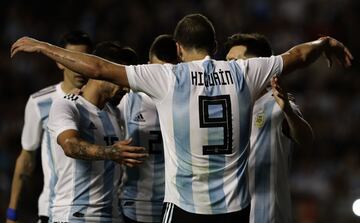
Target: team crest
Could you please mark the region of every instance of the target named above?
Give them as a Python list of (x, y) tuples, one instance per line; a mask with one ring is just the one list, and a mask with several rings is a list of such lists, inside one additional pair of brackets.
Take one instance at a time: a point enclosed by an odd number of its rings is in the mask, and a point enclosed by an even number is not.
[(265, 120), (265, 113), (263, 111), (259, 112), (257, 115), (256, 113), (255, 122), (255, 126), (258, 128), (262, 128), (264, 126)]

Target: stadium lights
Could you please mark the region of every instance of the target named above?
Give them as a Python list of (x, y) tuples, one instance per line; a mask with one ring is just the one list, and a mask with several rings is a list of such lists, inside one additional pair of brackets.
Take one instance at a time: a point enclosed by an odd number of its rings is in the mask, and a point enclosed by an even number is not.
[(359, 216), (360, 218), (360, 199), (356, 199), (358, 200), (355, 200), (352, 206), (353, 213), (357, 216)]

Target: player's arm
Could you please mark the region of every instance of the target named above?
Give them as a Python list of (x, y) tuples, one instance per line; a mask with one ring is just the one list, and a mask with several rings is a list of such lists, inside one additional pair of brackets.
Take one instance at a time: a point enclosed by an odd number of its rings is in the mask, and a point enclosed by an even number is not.
[(279, 79), (276, 77), (271, 78), (271, 83), (273, 95), (276, 101), (284, 113), (285, 119), (283, 123), (283, 132), (291, 138), (294, 142), (300, 146), (305, 148), (307, 147), (311, 147), (314, 139), (312, 129), (308, 122), (301, 117), (291, 106), (289, 101), (288, 94), (284, 92), (279, 83)]
[(17, 53), (22, 51), (25, 52), (34, 52), (43, 54), (73, 71), (80, 73), (89, 78), (96, 79), (106, 80), (114, 83), (121, 86), (129, 87), (129, 85), (126, 73), (124, 66), (109, 61), (93, 55), (77, 52), (64, 49), (50, 44), (45, 42), (40, 41), (27, 37), (23, 37), (18, 40), (12, 45), (11, 50), (11, 58)]
[[(29, 151), (22, 149), (22, 150), (16, 161), (15, 169), (12, 182), (10, 201), (8, 208), (8, 212), (12, 212), (13, 210), (16, 214), (16, 212), (20, 198), (23, 187), (29, 180), (31, 176), (36, 162), (35, 157), (36, 152), (34, 151)], [(9, 223), (16, 222), (9, 219), (7, 219), (6, 223)], [(15, 219), (9, 216), (6, 218), (10, 218)]]
[(140, 164), (148, 155), (143, 147), (130, 146), (131, 140), (126, 140), (118, 142), (110, 146), (104, 146), (100, 145), (92, 144), (80, 138), (79, 132), (75, 130), (66, 130), (58, 135), (57, 140), (58, 143), (62, 148), (67, 156), (77, 159), (90, 160), (112, 160), (119, 163), (124, 164), (130, 167)]
[(316, 60), (323, 54), (325, 55), (328, 61), (328, 65), (331, 66), (333, 60), (345, 67), (351, 66), (351, 61), (353, 57), (350, 52), (342, 43), (331, 37), (322, 37), (317, 40), (297, 45), (281, 55), (283, 60), (283, 69), (282, 73), (285, 74), (289, 73), (294, 70), (307, 66), (312, 63)]
[(42, 125), (42, 121), (32, 96), (30, 96), (27, 102), (25, 107), (24, 118), (24, 124), (21, 136), (21, 141), (22, 149), (16, 161), (12, 182), (10, 200), (7, 213), (7, 223), (16, 222), (9, 220), (17, 215), (18, 202), (21, 200), (23, 187), (28, 183), (30, 177), (32, 176), (34, 168), (36, 164), (36, 149), (40, 146), (40, 142), (43, 134)]

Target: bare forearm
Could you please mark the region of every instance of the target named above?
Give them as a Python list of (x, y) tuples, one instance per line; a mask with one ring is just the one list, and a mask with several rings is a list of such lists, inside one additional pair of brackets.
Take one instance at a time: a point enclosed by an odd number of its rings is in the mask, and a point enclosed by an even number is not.
[(286, 74), (293, 71), (294, 70), (305, 67), (312, 63), (319, 58), (326, 49), (327, 48), (329, 43), (329, 39), (327, 37), (323, 37), (311, 42), (304, 43), (296, 46), (292, 48), (285, 53), (281, 55), (283, 59), (284, 64), (283, 69), (283, 74)]
[(28, 182), (30, 177), (31, 177), (34, 167), (35, 163), (35, 158), (33, 154), (32, 153), (34, 152), (22, 151), (16, 162), (15, 169), (13, 177), (11, 191), (11, 195), (9, 204), (9, 208), (17, 209), (18, 202), (20, 198), (22, 189), (24, 185)]
[(128, 87), (128, 85), (125, 68), (124, 66), (117, 64), (111, 62), (102, 58), (92, 55), (74, 51), (67, 50), (44, 42), (39, 46), (40, 52), (66, 67), (89, 78), (95, 79), (106, 80), (114, 83), (119, 85)]
[(308, 147), (312, 145), (313, 141), (314, 138), (312, 129), (310, 125), (308, 124), (306, 120), (305, 120), (297, 114), (290, 108), (292, 110), (284, 111), (285, 118), (287, 122), (289, 129), (289, 134), (291, 138), (295, 141), (295, 143), (302, 147)]
[(65, 143), (64, 147), (65, 154), (70, 157), (77, 159), (88, 160), (100, 160), (113, 159), (116, 154), (116, 149), (112, 146), (104, 146), (92, 144), (82, 140), (72, 139), (68, 139)]
[(74, 71), (82, 74), (90, 78), (96, 79), (100, 77), (97, 67), (100, 67), (102, 62), (101, 59), (95, 56), (87, 54), (74, 51), (67, 50), (47, 43), (43, 43), (40, 47), (40, 52), (44, 54), (52, 59), (57, 62)]

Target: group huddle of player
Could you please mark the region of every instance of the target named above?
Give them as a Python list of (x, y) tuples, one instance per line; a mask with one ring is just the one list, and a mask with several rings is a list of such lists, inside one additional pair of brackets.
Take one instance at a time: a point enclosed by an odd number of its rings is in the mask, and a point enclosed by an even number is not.
[(22, 134), (22, 151), (17, 160), (13, 180), (11, 197), (7, 214), (7, 223), (16, 222), (18, 218), (17, 208), (22, 188), (32, 171), (35, 161), (35, 151), (41, 146), (44, 187), (39, 199), (39, 222), (160, 222), (167, 223), (252, 222), (256, 223), (275, 222), (292, 222), (289, 180), (289, 162), (294, 146), (309, 148), (313, 140), (312, 129), (302, 116), (293, 99), (282, 88), (281, 79), (292, 71), (310, 64), (324, 53), (330, 61), (334, 59), (346, 67), (351, 65), (352, 56), (344, 45), (331, 37), (322, 37), (314, 41), (298, 45), (281, 55), (274, 56), (269, 43), (264, 36), (257, 34), (233, 34), (225, 44), (226, 60), (211, 59), (217, 48), (216, 34), (212, 23), (202, 14), (190, 14), (178, 22), (173, 35), (160, 35), (153, 42), (149, 51), (149, 64), (138, 65), (136, 52), (128, 46), (124, 46), (114, 41), (103, 41), (93, 48), (91, 39), (82, 31), (71, 32), (63, 36), (60, 47), (30, 38), (24, 37), (15, 42), (11, 49), (11, 57), (20, 51), (40, 53), (56, 61), (64, 76), (63, 81), (32, 94), (26, 105), (24, 126)]

